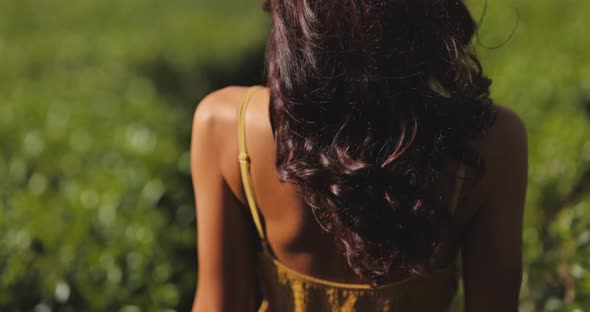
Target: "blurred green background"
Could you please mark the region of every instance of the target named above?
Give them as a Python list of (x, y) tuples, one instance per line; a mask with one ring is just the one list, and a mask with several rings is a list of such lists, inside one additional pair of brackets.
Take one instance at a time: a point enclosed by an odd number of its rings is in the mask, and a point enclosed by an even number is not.
[[(189, 169), (190, 130), (192, 114), (199, 100), (209, 91), (230, 84), (248, 85), (261, 83), (264, 45), (270, 23), (256, 0), (169, 0), (95, 0), (73, 1), (25, 0), (0, 2), (0, 311), (189, 311), (197, 279), (194, 208)], [(493, 99), (516, 110), (526, 122), (529, 131), (530, 171), (525, 234), (525, 274), (521, 299), (521, 311), (590, 311), (590, 128), (590, 41), (586, 22), (590, 17), (590, 2), (581, 0), (490, 1), (475, 44), (489, 75), (494, 79)], [(476, 18), (482, 15), (485, 0), (468, 1)]]

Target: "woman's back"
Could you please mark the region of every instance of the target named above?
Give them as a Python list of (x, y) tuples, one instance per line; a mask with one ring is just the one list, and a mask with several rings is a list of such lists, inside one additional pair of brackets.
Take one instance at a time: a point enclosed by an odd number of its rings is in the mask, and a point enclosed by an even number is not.
[[(254, 307), (256, 286), (272, 311), (376, 310), (446, 310), (456, 287), (453, 267), (459, 248), (462, 252), (466, 310), (512, 311), (517, 307), (521, 268), (522, 220), (527, 171), (526, 138), (523, 124), (514, 114), (492, 103), (489, 80), (469, 44), (478, 28), (463, 1), (371, 0), (266, 0), (265, 5), (272, 19), (265, 64), (268, 91), (232, 87), (213, 94), (201, 102), (195, 116), (191, 155), (197, 205), (199, 268), (199, 283), (195, 310), (241, 310)], [(239, 109), (251, 103), (249, 111)], [(434, 274), (442, 268), (447, 274)]]
[[(457, 288), (456, 245), (453, 238), (445, 245), (441, 245), (433, 257), (434, 272), (421, 277), (404, 277), (382, 286), (374, 288), (363, 283), (337, 282), (336, 279), (346, 278), (348, 272), (343, 255), (335, 250), (333, 240), (323, 242), (315, 238), (323, 236), (317, 219), (309, 214), (310, 209), (299, 203), (304, 209), (292, 209), (290, 215), (283, 217), (282, 228), (278, 221), (268, 222), (260, 207), (252, 174), (251, 164), (259, 162), (252, 159), (248, 150), (247, 109), (253, 94), (258, 91), (258, 87), (252, 87), (247, 91), (242, 100), (238, 122), (239, 157), (242, 181), (249, 207), (261, 245), (261, 250), (257, 253), (256, 264), (257, 280), (261, 290), (263, 301), (259, 311), (342, 311), (398, 311), (402, 310), (423, 311), (448, 311)], [(302, 255), (309, 257), (307, 270), (315, 266), (320, 268), (316, 274), (305, 274), (284, 264), (275, 254), (273, 245), (287, 251), (282, 254)], [(463, 182), (464, 166), (459, 166), (455, 183), (446, 183), (454, 186), (452, 196), (447, 196), (449, 212), (453, 215), (457, 207)], [(278, 228), (277, 234), (287, 233), (287, 242), (271, 245), (266, 229), (266, 223)], [(329, 278), (318, 278), (319, 274), (326, 274)], [(300, 245), (298, 249), (288, 248), (294, 245)], [(278, 201), (273, 207), (283, 206)], [(292, 226), (293, 230), (284, 230), (288, 226)], [(260, 168), (260, 170), (268, 170), (272, 168)], [(422, 300), (426, 295), (430, 300)]]
[[(241, 100), (246, 92), (246, 88), (227, 88), (212, 94), (201, 103), (195, 117), (193, 141), (193, 173), (197, 198), (199, 225), (199, 255), (200, 263), (200, 287), (208, 287), (200, 292), (199, 298), (215, 297), (212, 299), (201, 299), (203, 311), (210, 311), (216, 301), (222, 307), (250, 305), (254, 299), (251, 287), (255, 282), (257, 239), (256, 229), (251, 217), (243, 187), (239, 165), (236, 159), (239, 153), (237, 131)], [(467, 286), (473, 288), (474, 304), (488, 300), (477, 296), (496, 287), (515, 287), (510, 278), (518, 280), (519, 259), (510, 256), (519, 252), (513, 248), (519, 245), (519, 240), (514, 237), (522, 210), (518, 208), (523, 198), (523, 171), (526, 179), (526, 158), (524, 165), (521, 154), (524, 134), (521, 122), (514, 114), (501, 107), (496, 107), (498, 114), (497, 122), (487, 136), (474, 143), (487, 160), (496, 158), (498, 162), (490, 161), (486, 176), (474, 187), (464, 186), (465, 199), (455, 213), (456, 230), (467, 240), (457, 242), (459, 247), (466, 248)], [(261, 90), (253, 94), (246, 116), (247, 145), (255, 195), (265, 227), (265, 233), (274, 256), (285, 266), (297, 272), (327, 281), (343, 283), (366, 284), (350, 268), (331, 237), (325, 234), (311, 211), (303, 202), (295, 187), (279, 181), (275, 167), (275, 147), (268, 115), (269, 95), (267, 91)], [(455, 188), (453, 170), (458, 166), (450, 164), (449, 179), (440, 184), (440, 192), (448, 201)], [(505, 207), (494, 207), (492, 212), (480, 211), (495, 201), (512, 203)], [(505, 262), (491, 263), (491, 259), (499, 256), (494, 252), (507, 248)], [(496, 283), (491, 278), (481, 290), (476, 289), (482, 277), (493, 277), (501, 279)], [(226, 225), (213, 230), (206, 220), (216, 220)], [(226, 205), (222, 208), (208, 203), (217, 196)], [(513, 229), (503, 226), (504, 218), (511, 218), (510, 222), (517, 225)], [(509, 148), (519, 148), (512, 154), (503, 152)], [(210, 278), (217, 281), (207, 286), (203, 284)], [(488, 221), (497, 225), (496, 229), (489, 229)], [(217, 167), (219, 173), (205, 173)], [(216, 191), (216, 179), (223, 185)], [(478, 215), (485, 215), (488, 220), (479, 220)], [(499, 241), (495, 239), (509, 236), (509, 240)], [(424, 293), (423, 299), (428, 301), (429, 293)], [(487, 265), (489, 273), (481, 272)], [(503, 175), (508, 181), (498, 181)], [(517, 208), (509, 213), (502, 210)], [(492, 199), (488, 196), (505, 196)], [(496, 298), (491, 292), (488, 298)], [(506, 266), (513, 271), (505, 272)], [(506, 173), (499, 175), (498, 169)], [(472, 242), (469, 238), (480, 239)], [(399, 280), (407, 278), (400, 275)], [(508, 187), (511, 193), (505, 193)], [(198, 298), (195, 307), (199, 306)]]
[[(302, 200), (294, 185), (281, 182), (276, 174), (274, 152), (275, 148), (268, 116), (268, 89), (260, 89), (254, 92), (246, 113), (246, 139), (247, 150), (251, 163), (251, 172), (256, 201), (265, 223), (265, 231), (268, 237), (268, 241), (277, 258), (287, 266), (299, 272), (332, 281), (347, 283), (365, 283), (346, 265), (346, 260), (336, 246), (333, 238), (323, 231), (312, 211)], [(450, 206), (451, 197), (456, 188), (455, 182), (456, 164), (449, 166), (446, 178), (439, 186), (448, 206)], [(461, 216), (473, 214), (464, 205), (456, 212)], [(236, 190), (240, 190), (244, 184), (237, 180)], [(246, 91), (239, 89), (243, 96)]]

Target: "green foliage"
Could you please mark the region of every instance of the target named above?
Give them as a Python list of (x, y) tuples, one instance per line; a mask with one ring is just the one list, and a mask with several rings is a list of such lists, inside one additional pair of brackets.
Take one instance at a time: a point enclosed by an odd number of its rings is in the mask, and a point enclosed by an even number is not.
[[(205, 91), (211, 88), (203, 70), (189, 76), (190, 71), (203, 65), (232, 64), (239, 55), (234, 51), (243, 51), (264, 31), (262, 13), (246, 4), (232, 3), (234, 12), (221, 13), (227, 2), (161, 1), (126, 0), (122, 1), (86, 1), (62, 3), (51, 1), (0, 1), (0, 223), (0, 310), (34, 310), (85, 311), (188, 310), (194, 293), (196, 274), (194, 214), (188, 155), (192, 111)], [(159, 76), (160, 68), (174, 68), (174, 73), (191, 78), (190, 99), (181, 105), (166, 96), (162, 86), (169, 76)], [(232, 33), (235, 39), (223, 41), (211, 28), (214, 22), (224, 20), (215, 27), (221, 33)]]
[[(572, 0), (568, 1), (499, 1), (489, 2), (487, 14), (481, 27), (480, 40), (484, 46), (493, 46), (503, 42), (514, 28), (514, 35), (507, 43), (496, 49), (478, 48), (487, 70), (494, 80), (492, 94), (497, 101), (514, 109), (524, 120), (527, 126), (529, 139), (529, 184), (524, 237), (525, 251), (525, 276), (521, 298), (521, 311), (585, 311), (590, 309), (590, 276), (587, 272), (590, 256), (590, 62), (587, 57), (590, 50), (590, 39), (586, 32), (584, 24), (590, 13), (590, 3)], [(474, 5), (475, 16), (483, 9)]]
[[(0, 310), (115, 311), (189, 310), (194, 291), (196, 276), (194, 213), (188, 159), (191, 113), (200, 97), (220, 84), (253, 81), (250, 58), (259, 60), (268, 23), (257, 1), (218, 0), (214, 1), (113, 0), (68, 2), (22, 0), (0, 2), (0, 289)], [(590, 156), (590, 38), (585, 31), (585, 22), (590, 14), (590, 3), (575, 0), (553, 1), (490, 1), (476, 44), (486, 70), (494, 80), (493, 96), (497, 101), (514, 109), (526, 122), (529, 134), (530, 168), (525, 231), (525, 277), (522, 293), (522, 311), (584, 311), (590, 309)], [(483, 10), (483, 1), (469, 1), (477, 18)], [(503, 44), (514, 29), (514, 35)]]

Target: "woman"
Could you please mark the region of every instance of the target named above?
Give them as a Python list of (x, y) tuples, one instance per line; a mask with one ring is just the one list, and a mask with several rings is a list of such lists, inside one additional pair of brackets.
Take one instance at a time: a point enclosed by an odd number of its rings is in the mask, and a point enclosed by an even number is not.
[(477, 27), (462, 1), (438, 0), (272, 0), (264, 4), (272, 16), (273, 26), (267, 53), (268, 88), (229, 87), (213, 93), (201, 101), (194, 117), (191, 160), (197, 208), (199, 276), (194, 311), (449, 311), (456, 291), (458, 276), (463, 277), (466, 311), (517, 311), (521, 276), (521, 239), (527, 172), (527, 147), (525, 127), (517, 115), (489, 99), (490, 80), (483, 75), (477, 59), (467, 46)]

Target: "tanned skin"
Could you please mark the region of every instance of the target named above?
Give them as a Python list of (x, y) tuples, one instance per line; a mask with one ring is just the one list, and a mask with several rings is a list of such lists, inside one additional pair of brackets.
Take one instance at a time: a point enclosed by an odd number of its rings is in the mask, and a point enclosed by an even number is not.
[[(248, 208), (240, 176), (238, 157), (237, 121), (241, 100), (247, 89), (243, 87), (228, 87), (212, 93), (202, 100), (194, 114), (191, 148), (191, 168), (197, 208), (198, 280), (193, 312), (254, 311), (255, 291), (254, 259), (256, 248), (256, 232)], [(461, 242), (465, 299), (465, 312), (517, 311), (522, 273), (522, 227), (528, 169), (526, 128), (515, 112), (496, 104), (497, 117), (495, 125), (474, 144), (486, 161), (486, 171), (481, 181), (473, 187), (466, 189), (464, 203), (458, 208), (457, 215), (465, 226)], [(322, 231), (292, 185), (280, 182), (275, 173), (275, 147), (269, 120), (269, 89), (255, 91), (248, 108), (246, 121), (247, 145), (251, 160), (255, 192), (265, 224), (269, 242), (277, 258), (286, 265), (302, 273), (337, 282), (362, 283), (346, 265), (344, 258), (338, 253), (334, 241)]]

